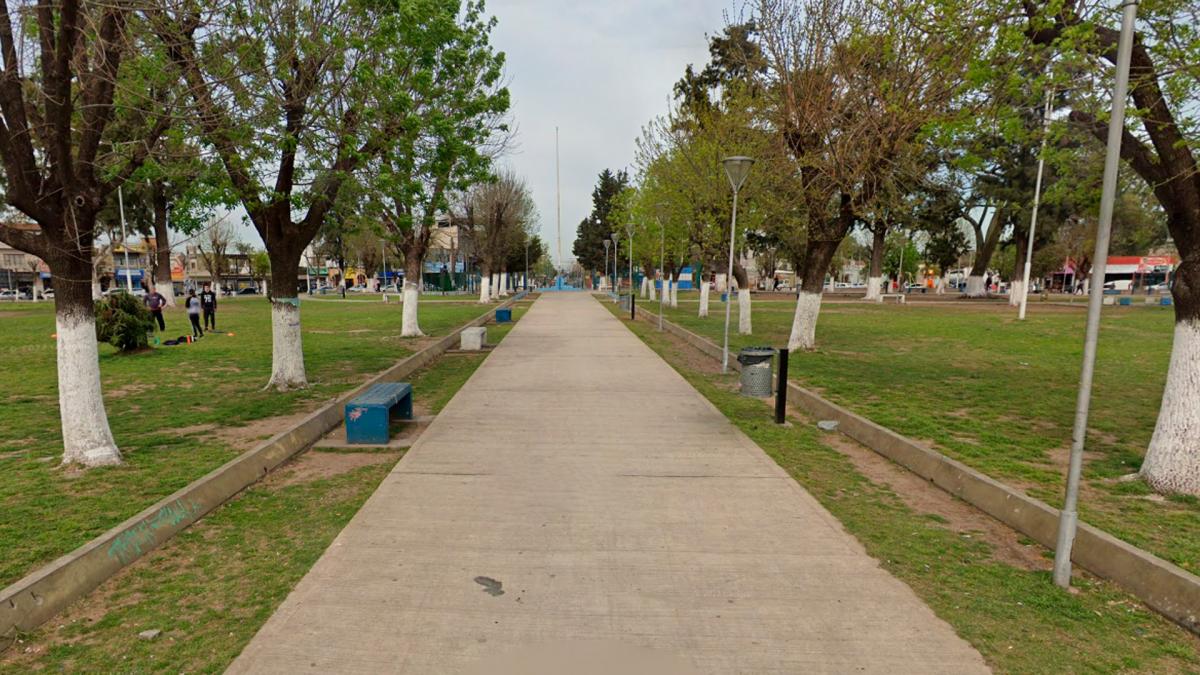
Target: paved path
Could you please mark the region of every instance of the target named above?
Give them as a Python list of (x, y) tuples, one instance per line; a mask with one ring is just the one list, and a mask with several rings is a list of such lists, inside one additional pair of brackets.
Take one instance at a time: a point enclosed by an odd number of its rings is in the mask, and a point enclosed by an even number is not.
[(672, 369), (590, 296), (579, 292), (543, 295), (452, 400), (233, 664), (231, 672), (415, 672), (522, 672), (879, 672), (984, 672), (983, 660), (905, 586), (880, 568), (820, 505)]

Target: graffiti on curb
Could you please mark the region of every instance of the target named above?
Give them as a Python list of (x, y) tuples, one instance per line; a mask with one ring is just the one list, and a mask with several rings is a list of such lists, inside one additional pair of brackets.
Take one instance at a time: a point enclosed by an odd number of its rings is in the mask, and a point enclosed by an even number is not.
[(166, 505), (149, 517), (116, 537), (109, 546), (107, 552), (109, 558), (118, 560), (123, 564), (128, 564), (142, 555), (144, 551), (153, 548), (154, 533), (164, 528), (174, 527), (186, 521), (190, 522), (201, 510), (200, 504), (192, 500), (185, 501), (181, 499)]

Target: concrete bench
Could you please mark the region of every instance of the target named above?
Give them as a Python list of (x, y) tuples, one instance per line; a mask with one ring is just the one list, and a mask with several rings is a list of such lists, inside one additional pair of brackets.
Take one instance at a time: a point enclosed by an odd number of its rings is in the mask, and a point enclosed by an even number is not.
[(412, 387), (407, 383), (390, 382), (372, 385), (369, 389), (346, 404), (344, 412), (347, 444), (387, 445), (390, 437), (389, 430), (390, 417), (394, 413), (398, 413), (401, 419), (413, 420), (413, 410)]
[(462, 330), (460, 334), (460, 349), (463, 351), (478, 351), (482, 350), (486, 341), (486, 327), (470, 327)]
[(878, 302), (883, 303), (886, 299), (891, 298), (895, 298), (899, 304), (906, 304), (906, 295), (902, 294), (880, 294)]

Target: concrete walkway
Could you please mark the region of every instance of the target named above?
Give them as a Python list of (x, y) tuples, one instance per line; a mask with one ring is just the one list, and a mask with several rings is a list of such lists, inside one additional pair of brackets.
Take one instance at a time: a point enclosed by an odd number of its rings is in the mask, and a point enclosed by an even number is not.
[(583, 293), (545, 294), (461, 389), (233, 664), (231, 672), (521, 673), (812, 672), (965, 673), (987, 671), (981, 657), (902, 584), (880, 568), (822, 507), (695, 390), (594, 299)]

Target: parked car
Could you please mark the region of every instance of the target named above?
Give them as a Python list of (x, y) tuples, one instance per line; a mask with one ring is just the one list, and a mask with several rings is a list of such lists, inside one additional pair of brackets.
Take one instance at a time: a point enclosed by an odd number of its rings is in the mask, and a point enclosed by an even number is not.
[(21, 299), (20, 291), (9, 289), (0, 290), (0, 301), (15, 301)]
[(258, 295), (260, 294), (257, 288), (248, 287), (237, 291), (236, 295)]
[(1152, 285), (1147, 289), (1151, 293), (1167, 293), (1171, 291), (1172, 284), (1169, 282), (1165, 282), (1157, 284)]
[(55, 298), (55, 293), (53, 289), (47, 289), (42, 292), (42, 297), (49, 300)]
[(910, 293), (926, 293), (928, 289), (924, 284), (918, 283), (909, 283), (905, 288), (905, 292)]
[[(125, 286), (113, 286), (103, 292), (103, 296), (109, 296), (121, 293), (130, 292)], [(134, 287), (131, 293), (134, 297), (143, 298), (147, 295), (146, 290), (140, 287)]]
[(1103, 290), (1108, 291), (1113, 291), (1122, 292), (1129, 291), (1132, 287), (1132, 280), (1115, 280), (1104, 283)]
[(385, 293), (396, 293), (400, 292), (400, 288), (395, 283), (383, 286), (380, 290), (380, 292)]

